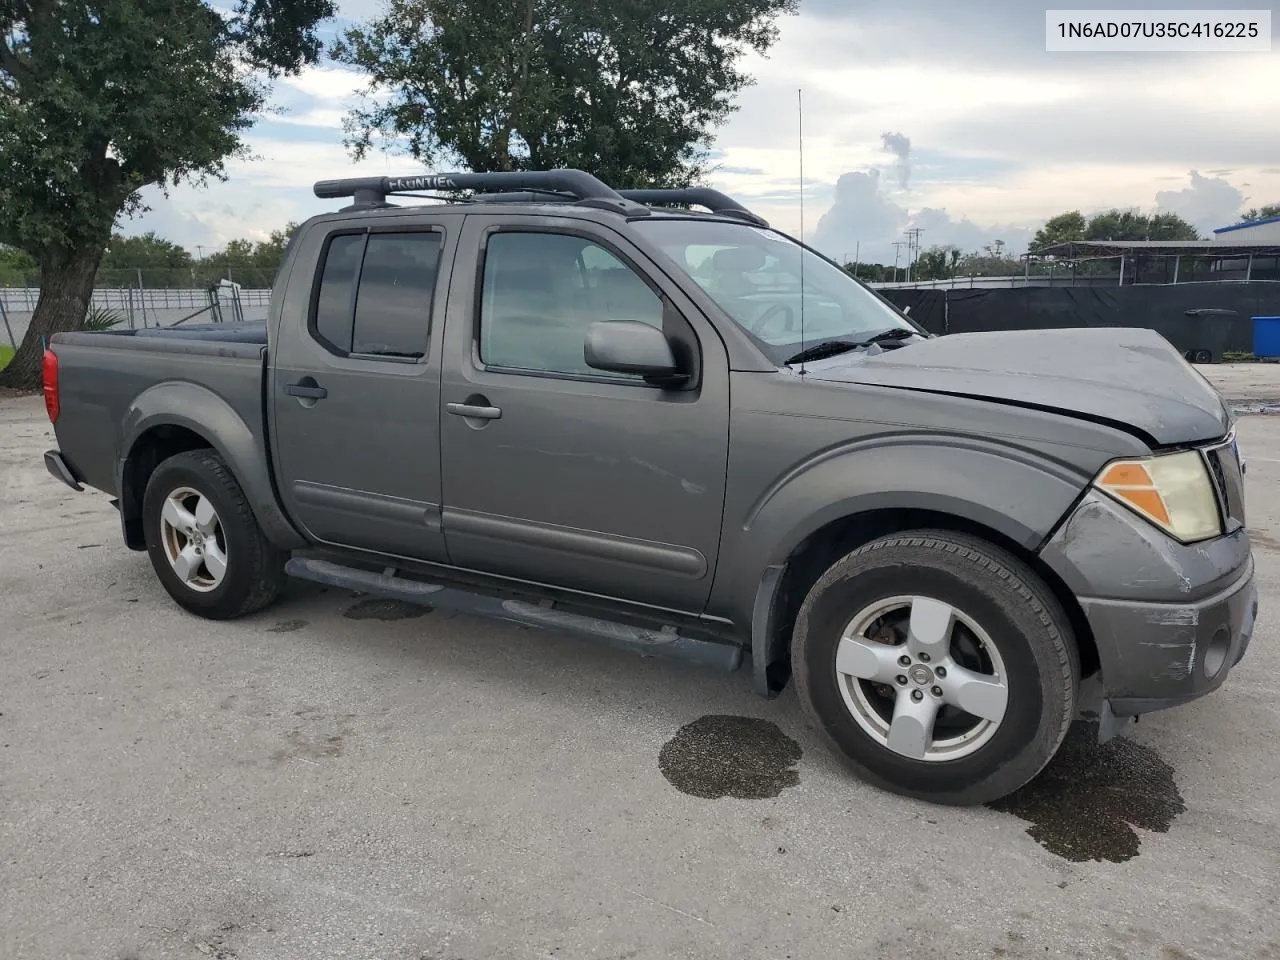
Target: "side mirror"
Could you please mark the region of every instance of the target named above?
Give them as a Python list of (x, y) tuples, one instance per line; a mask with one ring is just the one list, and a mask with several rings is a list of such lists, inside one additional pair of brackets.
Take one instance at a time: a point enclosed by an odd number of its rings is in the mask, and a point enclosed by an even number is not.
[(596, 321), (589, 326), (584, 345), (584, 359), (588, 366), (604, 371), (642, 375), (645, 379), (658, 381), (684, 379), (668, 339), (661, 330), (641, 321)]

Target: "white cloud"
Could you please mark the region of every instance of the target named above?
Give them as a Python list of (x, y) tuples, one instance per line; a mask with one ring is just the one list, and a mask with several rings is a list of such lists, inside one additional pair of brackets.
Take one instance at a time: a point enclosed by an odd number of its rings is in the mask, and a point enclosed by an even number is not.
[(365, 75), (357, 71), (333, 66), (308, 66), (295, 75), (283, 77), (279, 84), (288, 91), (293, 91), (307, 97), (317, 98), (323, 101), (346, 101), (351, 100), (368, 85)]
[(1216, 228), (1228, 225), (1236, 221), (1244, 205), (1245, 195), (1223, 177), (1206, 177), (1193, 170), (1189, 174), (1191, 185), (1178, 190), (1164, 190), (1156, 193), (1156, 203), (1159, 210), (1178, 214), (1193, 224), (1205, 235)]
[(863, 262), (893, 263), (896, 255), (893, 243), (904, 238), (906, 229), (919, 229), (921, 250), (933, 246), (955, 246), (966, 252), (978, 250), (997, 239), (1004, 241), (1006, 251), (1016, 253), (1025, 250), (1033, 231), (1024, 226), (1008, 224), (982, 225), (962, 216), (958, 219), (945, 209), (937, 207), (922, 207), (913, 212), (887, 194), (879, 170), (845, 173), (837, 182), (835, 202), (819, 221), (811, 237), (813, 245), (835, 259), (851, 260), (856, 256)]
[[(741, 108), (717, 134), (720, 169), (712, 181), (791, 233), (799, 232), (797, 88), (804, 88), (806, 203), (808, 233), (832, 254), (851, 253), (857, 243), (885, 246), (913, 222), (924, 228), (923, 244), (954, 243), (966, 249), (998, 237), (1011, 248), (1048, 217), (1068, 209), (1094, 211), (1114, 206), (1175, 210), (1204, 230), (1231, 222), (1239, 206), (1280, 202), (1280, 127), (1263, 119), (1280, 113), (1280, 57), (1273, 55), (1046, 54), (1042, 10), (1018, 0), (957, 4), (952, 0), (898, 0), (893, 4), (856, 4), (843, 0), (804, 0), (801, 14), (781, 20), (781, 39), (766, 57), (749, 55), (743, 67), (759, 81), (739, 96)], [(364, 173), (413, 172), (413, 161), (376, 155), (356, 165), (342, 146), (342, 119), (365, 86), (360, 74), (326, 62), (279, 81), (273, 101), (287, 112), (272, 117), (248, 137), (261, 161), (230, 164), (231, 183), (201, 191), (176, 190), (163, 223), (185, 236), (237, 236), (331, 207), (308, 196), (312, 180)], [(912, 140), (910, 189), (901, 189), (879, 139), (885, 131), (900, 131)], [(339, 13), (349, 21), (365, 22), (384, 11), (386, 0), (344, 0)]]

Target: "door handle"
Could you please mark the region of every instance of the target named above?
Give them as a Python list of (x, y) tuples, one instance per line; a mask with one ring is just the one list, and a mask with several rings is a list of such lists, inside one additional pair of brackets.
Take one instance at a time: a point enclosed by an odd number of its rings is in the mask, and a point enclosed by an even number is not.
[(449, 402), (446, 410), (451, 414), (468, 418), (490, 420), (500, 419), (502, 414), (501, 409), (497, 407), (484, 405), (477, 405), (465, 403)]
[(326, 388), (316, 385), (314, 380), (307, 379), (301, 382), (287, 385), (286, 390), (288, 395), (301, 398), (320, 399), (327, 397), (327, 392)]

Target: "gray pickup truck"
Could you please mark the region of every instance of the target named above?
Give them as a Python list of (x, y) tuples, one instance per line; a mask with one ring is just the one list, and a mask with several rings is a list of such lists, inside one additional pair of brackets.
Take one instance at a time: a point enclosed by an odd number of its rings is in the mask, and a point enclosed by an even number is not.
[[(1247, 649), (1257, 610), (1253, 560), (1245, 523), (1242, 468), (1229, 411), (1219, 394), (1162, 337), (1142, 329), (1079, 329), (931, 336), (866, 286), (724, 195), (710, 190), (616, 191), (581, 170), (334, 180), (315, 184), (318, 197), (352, 197), (346, 208), (308, 220), (291, 238), (264, 322), (54, 335), (45, 358), (45, 393), (59, 448), (45, 454), (50, 473), (79, 490), (84, 483), (113, 496), (128, 548), (148, 552), (160, 582), (181, 607), (204, 618), (237, 618), (270, 604), (288, 575), (376, 595), (471, 612), (733, 670), (747, 661), (758, 693), (773, 696), (790, 680), (816, 726), (861, 777), (890, 790), (946, 804), (987, 802), (1019, 788), (1050, 761), (1075, 716), (1081, 680), (1100, 681), (1102, 738), (1139, 713), (1181, 704), (1218, 688)], [(391, 195), (426, 196), (444, 202), (393, 205)]]

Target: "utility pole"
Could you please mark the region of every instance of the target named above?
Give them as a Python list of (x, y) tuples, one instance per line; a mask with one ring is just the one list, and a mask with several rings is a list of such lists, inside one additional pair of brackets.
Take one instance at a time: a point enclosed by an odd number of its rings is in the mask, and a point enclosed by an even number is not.
[(907, 273), (908, 281), (910, 281), (912, 270), (918, 258), (920, 251), (919, 240), (920, 242), (920, 235), (924, 230), (921, 228), (912, 228), (906, 231), (909, 261), (907, 269)]
[[(896, 284), (899, 265), (899, 261), (901, 252), (901, 247), (908, 243), (904, 240), (892, 241), (892, 244), (895, 248), (895, 254), (893, 282)], [(909, 279), (909, 268), (908, 270), (908, 281)]]

